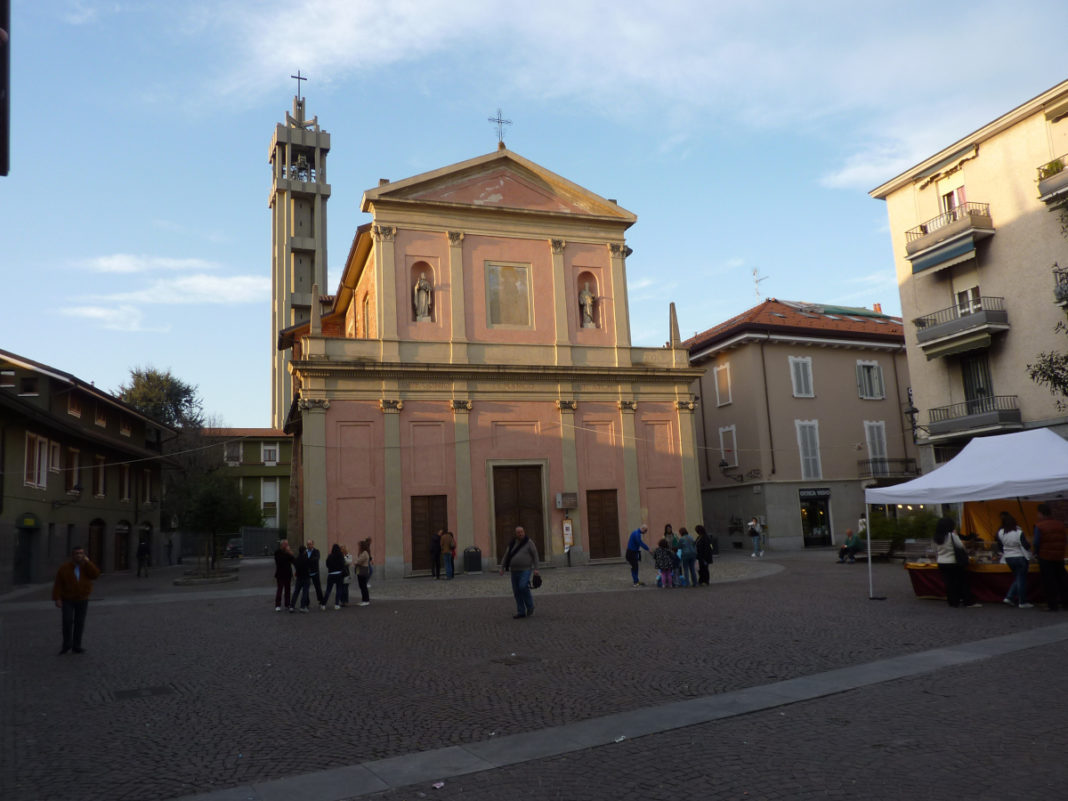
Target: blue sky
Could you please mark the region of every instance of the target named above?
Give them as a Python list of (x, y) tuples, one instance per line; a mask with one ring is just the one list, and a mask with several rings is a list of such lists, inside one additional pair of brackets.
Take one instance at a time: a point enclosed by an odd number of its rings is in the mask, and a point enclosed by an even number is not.
[(0, 179), (0, 211), (4, 281), (0, 347), (59, 368), (114, 392), (136, 365), (167, 369), (198, 388), (213, 423), (232, 426), (268, 426), (270, 358), (269, 145), (274, 126), (291, 107), (297, 69), (311, 78), (304, 86), (309, 111), (330, 134), (329, 291), (333, 291), (356, 226), (368, 220), (358, 209), (364, 189), (493, 151), (497, 132), (487, 118), (504, 110), (508, 148), (636, 212), (627, 265), (634, 344), (659, 347), (667, 339), (668, 303), (676, 302), (684, 338), (758, 303), (752, 270), (759, 272), (763, 297), (900, 309), (884, 205), (866, 191), (1067, 77), (1059, 43), (1068, 18), (1064, 2), (878, 3), (775, 0), (626, 2), (458, 0), (217, 0), (174, 3), (131, 0), (13, 0), (11, 175)]

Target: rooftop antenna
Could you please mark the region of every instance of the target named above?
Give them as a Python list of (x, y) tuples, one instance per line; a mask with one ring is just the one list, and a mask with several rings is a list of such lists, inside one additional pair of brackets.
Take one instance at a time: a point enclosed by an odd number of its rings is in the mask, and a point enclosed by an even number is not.
[(767, 276), (759, 277), (759, 270), (755, 266), (752, 270), (755, 294), (757, 298), (761, 298), (760, 285), (761, 282), (767, 280)]
[(496, 118), (488, 118), (488, 121), (496, 124), (499, 143), (498, 148), (502, 149), (504, 148), (503, 135), (503, 125), (512, 125), (512, 121), (503, 118), (501, 109), (498, 108)]

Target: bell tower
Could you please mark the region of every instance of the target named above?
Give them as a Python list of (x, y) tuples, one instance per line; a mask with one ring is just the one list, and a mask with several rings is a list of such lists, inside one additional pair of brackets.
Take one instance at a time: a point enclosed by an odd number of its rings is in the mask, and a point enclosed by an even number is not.
[(279, 351), (277, 345), (279, 331), (311, 319), (312, 306), (320, 301), (312, 295), (313, 287), (326, 292), (327, 280), (327, 203), (331, 190), (327, 181), (326, 158), (330, 148), (330, 135), (318, 127), (317, 116), (307, 120), (305, 113), (305, 99), (300, 94), (300, 82), (307, 79), (298, 72), (294, 77), (298, 83), (298, 94), (294, 97), (292, 114), (286, 113), (285, 122), (276, 124), (269, 152), (272, 180), (269, 202), (272, 223), (271, 228), (272, 287), (271, 360), (272, 426), (282, 428), (293, 399), (292, 379), (288, 370), (291, 350)]

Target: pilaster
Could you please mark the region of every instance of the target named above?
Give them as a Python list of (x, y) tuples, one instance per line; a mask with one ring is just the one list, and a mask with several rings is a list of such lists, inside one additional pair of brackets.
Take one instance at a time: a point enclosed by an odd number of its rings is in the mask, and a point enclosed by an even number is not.
[(625, 258), (629, 248), (623, 243), (609, 243), (610, 265), (613, 305), (613, 318), (615, 322), (615, 342), (617, 357), (617, 364), (623, 363), (620, 348), (629, 348), (631, 344), (631, 338), (629, 316), (629, 306), (627, 290), (625, 267)]
[(641, 504), (635, 416), (637, 405), (634, 400), (620, 400), (619, 405), (621, 416), (621, 426), (624, 462), (624, 489), (627, 519), (624, 530), (632, 530), (644, 522)]
[(568, 325), (567, 306), (571, 292), (566, 276), (564, 266), (564, 254), (566, 243), (564, 239), (549, 239), (551, 254), (553, 274), (556, 357), (556, 365), (571, 365), (570, 340)]
[(384, 550), (387, 568), (396, 570), (393, 574), (398, 576), (403, 575), (404, 564), (402, 472), (401, 462), (400, 414), (403, 408), (403, 401), (394, 399), (384, 399), (379, 402), (380, 409), (384, 416), (384, 499), (385, 505), (384, 536)]
[(696, 430), (694, 415), (697, 404), (693, 400), (680, 401), (676, 402), (679, 426), (680, 446), (679, 450), (682, 463), (684, 503), (684, 517), (691, 529), (699, 522), (703, 522), (703, 508), (700, 489), (700, 478), (697, 459)]
[(457, 363), (467, 362), (467, 339), (465, 293), (463, 270), (463, 245), (464, 233), (460, 231), (448, 231), (449, 249), (450, 293), (451, 307), (450, 305), (451, 322), (450, 341), (452, 345), (452, 362)]
[[(372, 229), (375, 253), (375, 263), (378, 267), (378, 289), (376, 300), (379, 330), (379, 339), (386, 343), (393, 343), (394, 349), (398, 335), (395, 248), (396, 226), (374, 224)], [(388, 358), (387, 354), (383, 354), (383, 358)]]
[[(555, 402), (560, 413), (561, 425), (562, 465), (563, 491), (568, 492), (580, 492), (578, 477), (579, 475), (575, 423), (575, 414), (578, 403), (574, 400), (559, 399)], [(584, 551), (588, 552), (584, 545), (581, 521), (581, 516), (576, 514), (572, 521), (575, 546), (572, 550)]]
[(304, 538), (311, 538), (326, 544), (328, 537), (327, 481), (326, 476), (326, 413), (331, 403), (324, 399), (301, 399), (299, 405), (302, 416), (301, 456), (303, 468), (303, 480)]
[(456, 479), (456, 533), (470, 544), (473, 540), (474, 529), (469, 418), (473, 403), (469, 400), (453, 400), (451, 404), (454, 422), (454, 444)]

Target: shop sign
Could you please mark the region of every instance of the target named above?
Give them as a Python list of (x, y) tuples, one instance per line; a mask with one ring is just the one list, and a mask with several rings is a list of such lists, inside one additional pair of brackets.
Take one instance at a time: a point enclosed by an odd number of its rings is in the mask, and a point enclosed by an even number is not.
[(805, 500), (823, 498), (828, 498), (831, 496), (831, 492), (830, 488), (812, 488), (808, 489), (799, 489), (799, 495), (800, 499)]

